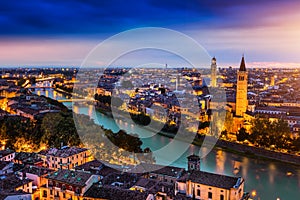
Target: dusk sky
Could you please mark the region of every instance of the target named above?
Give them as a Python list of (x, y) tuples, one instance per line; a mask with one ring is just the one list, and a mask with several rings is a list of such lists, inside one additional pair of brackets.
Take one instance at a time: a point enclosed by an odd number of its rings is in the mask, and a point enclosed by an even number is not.
[(247, 65), (251, 67), (279, 66), (294, 67), (300, 67), (300, 11), (300, 2), (296, 0), (263, 0), (259, 1), (247, 0), (233, 0), (229, 1), (221, 0), (214, 1), (206, 0), (192, 0), (188, 1), (178, 0), (152, 0), (138, 1), (128, 0), (124, 1), (118, 0), (103, 1), (99, 0), (70, 0), (64, 1), (52, 0), (28, 0), (24, 1), (0, 1), (0, 66), (57, 65), (79, 65), (91, 49), (100, 42), (120, 32), (135, 28), (150, 27), (160, 27), (172, 29), (183, 33), (194, 39), (206, 49), (211, 56), (216, 56), (220, 67), (226, 67), (230, 65), (237, 66), (243, 53), (245, 54)]

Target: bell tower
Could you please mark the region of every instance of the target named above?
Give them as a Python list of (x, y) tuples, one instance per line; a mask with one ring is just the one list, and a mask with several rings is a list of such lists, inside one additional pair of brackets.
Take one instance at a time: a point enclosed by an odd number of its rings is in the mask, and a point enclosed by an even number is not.
[(216, 87), (217, 85), (217, 77), (216, 72), (217, 68), (216, 59), (214, 56), (211, 61), (211, 87)]
[(245, 61), (243, 55), (241, 62), (240, 67), (237, 73), (237, 79), (236, 98), (236, 116), (243, 116), (247, 109), (248, 103), (247, 96), (248, 78), (248, 73), (246, 70)]
[(192, 154), (194, 155), (191, 155), (187, 157), (188, 161), (188, 171), (192, 171), (194, 170), (196, 171), (200, 171), (200, 158), (199, 156)]

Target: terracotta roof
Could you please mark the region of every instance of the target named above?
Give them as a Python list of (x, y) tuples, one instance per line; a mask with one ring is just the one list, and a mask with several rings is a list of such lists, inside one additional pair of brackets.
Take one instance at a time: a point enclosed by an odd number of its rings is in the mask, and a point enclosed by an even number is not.
[(222, 175), (207, 172), (199, 171), (193, 171), (189, 174), (187, 174), (186, 180), (190, 180), (193, 182), (205, 185), (210, 186), (221, 188), (228, 189), (234, 188), (240, 179), (241, 181), (241, 179), (237, 177), (233, 177)]

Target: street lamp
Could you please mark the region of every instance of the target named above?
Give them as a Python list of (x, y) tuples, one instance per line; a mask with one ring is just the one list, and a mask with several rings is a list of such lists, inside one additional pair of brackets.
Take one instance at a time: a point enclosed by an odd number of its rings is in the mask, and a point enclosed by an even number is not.
[(253, 190), (251, 193), (251, 194), (254, 198), (257, 194), (256, 190)]

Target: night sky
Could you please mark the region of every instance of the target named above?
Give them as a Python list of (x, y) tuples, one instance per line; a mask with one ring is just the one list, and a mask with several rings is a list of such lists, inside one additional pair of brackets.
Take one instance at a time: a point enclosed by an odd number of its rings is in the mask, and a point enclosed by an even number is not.
[(204, 0), (192, 0), (188, 1), (178, 0), (148, 0), (144, 1), (134, 0), (112, 0), (108, 1), (96, 0), (68, 0), (64, 1), (52, 0), (34, 0), (16, 1), (0, 1), (0, 64), (5, 66), (34, 65), (80, 65), (82, 60), (92, 48), (100, 42), (120, 32), (135, 28), (150, 27), (162, 27), (179, 31), (193, 38), (205, 48), (210, 55), (217, 57), (219, 65), (226, 67), (230, 65), (236, 66), (240, 59), (241, 55), (245, 53), (247, 65), (254, 66), (299, 66), (300, 60), (298, 53), (300, 49), (300, 2), (296, 0), (264, 0), (260, 1), (246, 0), (233, 0), (229, 1), (221, 0), (214, 1)]

